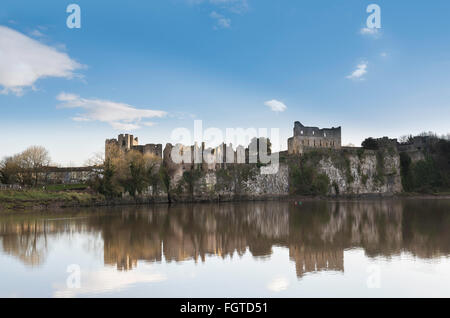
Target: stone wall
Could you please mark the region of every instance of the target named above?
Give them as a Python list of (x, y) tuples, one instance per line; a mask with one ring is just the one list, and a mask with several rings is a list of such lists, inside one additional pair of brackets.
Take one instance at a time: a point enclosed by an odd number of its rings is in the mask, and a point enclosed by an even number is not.
[(339, 149), (341, 146), (341, 127), (334, 128), (326, 128), (320, 129), (317, 127), (308, 127), (303, 125), (298, 121), (294, 123), (293, 135), (294, 136), (288, 139), (288, 154), (301, 154), (308, 150), (318, 148), (324, 148)]
[(163, 151), (162, 148), (162, 144), (153, 144), (139, 145), (138, 137), (134, 137), (133, 135), (125, 134), (120, 134), (117, 139), (107, 139), (105, 142), (105, 156), (109, 157), (116, 149), (121, 151), (126, 152), (133, 150), (138, 151), (145, 155), (147, 154), (152, 155), (158, 158), (162, 158)]

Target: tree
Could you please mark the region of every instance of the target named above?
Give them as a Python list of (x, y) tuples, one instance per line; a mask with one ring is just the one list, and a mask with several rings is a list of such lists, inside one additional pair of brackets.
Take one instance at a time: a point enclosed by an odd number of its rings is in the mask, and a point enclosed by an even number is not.
[(405, 135), (400, 137), (399, 142), (403, 144), (405, 144), (412, 143), (413, 141), (413, 137), (410, 133), (410, 135)]
[(51, 159), (48, 150), (41, 146), (31, 146), (24, 151), (19, 155), (19, 159), (21, 168), (28, 173), (31, 178), (29, 179), (34, 179), (34, 185), (37, 185), (39, 176), (39, 172), (45, 167), (49, 166)]
[(126, 154), (125, 159), (126, 163), (124, 167), (126, 171), (122, 171), (120, 183), (123, 185), (124, 189), (128, 192), (134, 197), (138, 194), (142, 193), (146, 186), (145, 162), (143, 156), (140, 152), (135, 151), (131, 151)]
[(374, 138), (370, 137), (366, 139), (362, 142), (362, 146), (364, 149), (373, 150), (377, 150), (379, 148), (378, 143)]
[(21, 169), (20, 167), (19, 156), (15, 155), (16, 156), (6, 157), (0, 162), (0, 183), (9, 184), (17, 183), (19, 180), (19, 173)]

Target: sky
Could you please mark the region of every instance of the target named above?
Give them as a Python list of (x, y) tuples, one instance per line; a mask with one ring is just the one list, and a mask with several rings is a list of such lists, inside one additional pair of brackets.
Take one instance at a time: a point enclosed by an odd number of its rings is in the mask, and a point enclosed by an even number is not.
[[(397, 137), (428, 131), (449, 134), (450, 102), (450, 2), (446, 0), (424, 1), (381, 1), (215, 0), (91, 1), (87, 0), (51, 1), (2, 0), (0, 13), (0, 158), (17, 153), (32, 145), (47, 147), (54, 162), (63, 165), (81, 165), (96, 153), (103, 151), (105, 140), (126, 132), (138, 136), (141, 144), (174, 142), (171, 137), (173, 130), (182, 127), (193, 130), (195, 120), (202, 120), (204, 128), (276, 128), (280, 129), (281, 149), (287, 149), (287, 138), (291, 136), (295, 120), (307, 126), (342, 127), (342, 143), (358, 145), (367, 137)], [(69, 28), (67, 7), (74, 2), (81, 8), (81, 28)], [(380, 28), (368, 29), (367, 20), (370, 15), (366, 10), (371, 3), (380, 7)]]

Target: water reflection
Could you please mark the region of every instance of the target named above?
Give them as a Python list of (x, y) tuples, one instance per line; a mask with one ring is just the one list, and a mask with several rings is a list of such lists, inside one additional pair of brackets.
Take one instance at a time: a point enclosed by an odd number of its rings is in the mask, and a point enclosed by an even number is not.
[(159, 262), (180, 262), (191, 259), (204, 263), (207, 255), (214, 255), (224, 258), (244, 254), (247, 250), (256, 258), (270, 257), (273, 246), (281, 246), (289, 249), (289, 257), (295, 264), (297, 276), (301, 277), (309, 272), (331, 270), (344, 272), (344, 250), (352, 248), (363, 248), (368, 257), (389, 257), (405, 252), (421, 258), (430, 259), (450, 255), (450, 200), (383, 200), (377, 201), (343, 202), (306, 202), (300, 205), (289, 202), (268, 202), (186, 205), (89, 209), (36, 215), (12, 215), (0, 217), (0, 244), (2, 252), (13, 256), (29, 266), (38, 266), (45, 261), (50, 249), (48, 242), (62, 236), (66, 239), (75, 239), (75, 235), (89, 235), (102, 238), (103, 244), (95, 244), (85, 247), (95, 254), (102, 248), (104, 264), (116, 266), (121, 271), (133, 269), (138, 261)]

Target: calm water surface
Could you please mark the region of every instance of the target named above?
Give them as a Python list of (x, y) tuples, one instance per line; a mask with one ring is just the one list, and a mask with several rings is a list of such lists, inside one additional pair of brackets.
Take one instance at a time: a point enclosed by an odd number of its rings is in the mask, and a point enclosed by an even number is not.
[(248, 203), (162, 205), (147, 207), (93, 208), (29, 214), (0, 215), (0, 297), (7, 297), (217, 297), (404, 297), (416, 296), (431, 297), (450, 297), (450, 200), (383, 200), (351, 202), (305, 202), (301, 205), (290, 202), (266, 202)]

